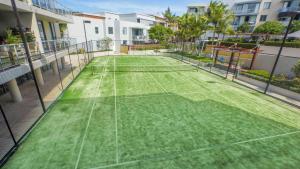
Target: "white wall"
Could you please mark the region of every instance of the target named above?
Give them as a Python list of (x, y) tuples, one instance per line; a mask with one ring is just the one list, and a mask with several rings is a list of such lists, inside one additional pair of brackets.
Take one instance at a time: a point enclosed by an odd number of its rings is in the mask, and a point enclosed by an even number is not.
[[(77, 42), (78, 43), (85, 42), (84, 26), (83, 23), (84, 20), (91, 21), (91, 23), (87, 23), (85, 24), (86, 28), (87, 40), (99, 40), (105, 37), (105, 28), (104, 26), (105, 24), (103, 19), (99, 19), (87, 17), (77, 16), (73, 16), (73, 19), (74, 23), (70, 24), (68, 24), (68, 30), (70, 39), (71, 38), (76, 38)], [(96, 35), (95, 28), (96, 27), (98, 27), (99, 31), (98, 35), (97, 33)]]

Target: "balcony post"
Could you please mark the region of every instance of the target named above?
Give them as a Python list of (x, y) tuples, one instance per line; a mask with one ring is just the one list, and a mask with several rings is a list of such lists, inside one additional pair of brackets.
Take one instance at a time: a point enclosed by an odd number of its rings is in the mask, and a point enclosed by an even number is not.
[(9, 91), (13, 101), (17, 102), (21, 102), (23, 100), (20, 90), (16, 81), (16, 79), (12, 79), (14, 80), (11, 80), (7, 83)]

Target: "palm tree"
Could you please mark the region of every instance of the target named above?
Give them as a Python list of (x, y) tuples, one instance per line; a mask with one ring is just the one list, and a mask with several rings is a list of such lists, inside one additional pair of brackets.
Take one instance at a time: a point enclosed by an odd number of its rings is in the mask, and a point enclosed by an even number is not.
[(213, 24), (213, 38), (215, 38), (215, 34), (217, 33), (221, 34), (220, 33), (226, 32), (225, 31), (228, 25), (231, 25), (231, 23), (234, 17), (233, 13), (229, 10), (227, 5), (220, 1), (214, 0), (212, 2), (211, 0), (208, 10), (207, 15), (211, 24)]
[[(205, 16), (198, 16), (189, 14), (185, 14), (179, 18), (178, 21), (178, 28), (177, 35), (178, 39), (182, 42), (182, 46), (183, 52), (185, 49), (185, 42), (190, 42), (194, 44), (195, 44), (196, 40), (197, 39), (201, 37), (208, 29), (208, 18)], [(193, 48), (192, 50), (194, 53), (195, 48)]]
[(164, 17), (171, 26), (172, 26), (176, 23), (177, 19), (176, 15), (174, 14), (176, 13), (172, 13), (170, 7), (167, 8), (167, 9), (163, 14)]

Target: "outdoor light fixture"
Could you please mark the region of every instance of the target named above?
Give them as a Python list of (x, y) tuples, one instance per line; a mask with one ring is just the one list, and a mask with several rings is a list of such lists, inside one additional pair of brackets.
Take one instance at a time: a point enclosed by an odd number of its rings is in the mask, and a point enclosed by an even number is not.
[(85, 24), (91, 24), (91, 21), (87, 20), (83, 20), (83, 24), (84, 28), (85, 39), (86, 47), (88, 55), (88, 60), (90, 60), (89, 56), (89, 52), (87, 39), (86, 28)]
[(281, 45), (276, 59), (275, 62), (275, 63), (272, 69), (269, 79), (267, 83), (267, 85), (264, 92), (266, 94), (270, 85), (272, 79), (274, 75), (276, 68), (277, 65), (281, 54), (285, 43), (289, 32), (292, 26), (292, 24), (295, 19), (299, 14), (300, 16), (300, 11), (296, 11), (296, 10), (294, 11), (290, 11), (284, 12), (279, 15), (281, 17), (290, 17), (290, 20), (287, 28)]

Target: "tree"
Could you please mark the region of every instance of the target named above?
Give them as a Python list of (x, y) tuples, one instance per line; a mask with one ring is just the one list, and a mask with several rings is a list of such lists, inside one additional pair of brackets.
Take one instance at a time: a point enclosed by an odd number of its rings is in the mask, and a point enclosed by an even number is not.
[(243, 33), (249, 33), (251, 29), (251, 27), (249, 23), (245, 22), (237, 28), (237, 31)]
[(161, 43), (164, 43), (168, 41), (173, 34), (173, 32), (170, 28), (166, 27), (163, 26), (158, 24), (159, 25), (155, 25), (155, 26), (150, 28), (148, 32), (149, 32), (149, 35), (150, 39), (157, 41)]
[(294, 22), (293, 20), (292, 28), (291, 26), (290, 33), (292, 33), (300, 30), (300, 21), (299, 20), (295, 20)]
[(263, 24), (257, 27), (254, 31), (254, 33), (266, 34), (265, 39), (266, 40), (270, 39), (269, 38), (269, 35), (273, 35), (282, 34), (285, 28), (285, 27), (281, 22), (277, 21), (268, 21)]
[(167, 9), (163, 14), (163, 15), (169, 23), (174, 23), (176, 20), (176, 16), (173, 12), (172, 14), (171, 10), (169, 6)]
[(208, 8), (207, 17), (208, 17), (211, 24), (213, 24), (213, 29), (212, 27), (213, 33), (213, 37), (215, 37), (215, 33), (223, 33), (228, 25), (231, 25), (228, 23), (232, 21), (234, 16), (230, 9), (229, 11), (227, 4), (226, 6), (222, 1), (212, 0), (214, 1), (211, 1), (209, 6)]

